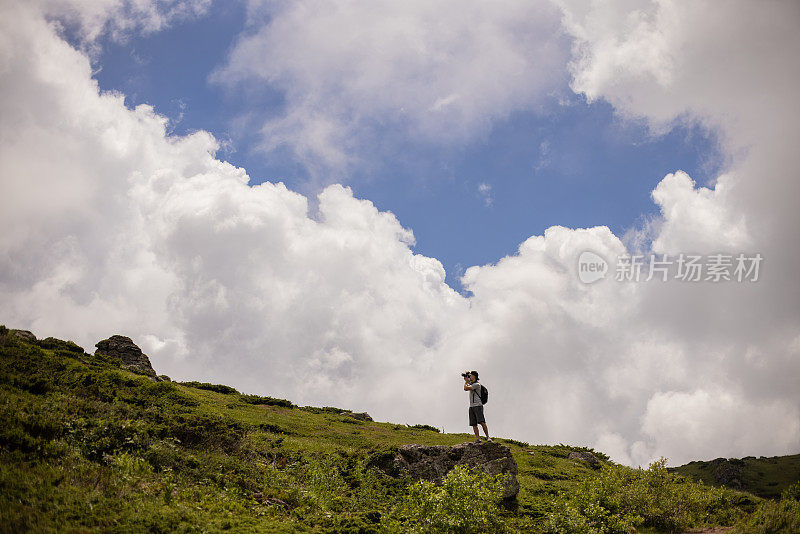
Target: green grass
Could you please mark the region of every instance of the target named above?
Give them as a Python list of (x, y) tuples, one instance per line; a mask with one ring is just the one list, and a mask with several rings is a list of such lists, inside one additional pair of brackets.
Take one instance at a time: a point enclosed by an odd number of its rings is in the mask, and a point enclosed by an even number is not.
[[(361, 421), (348, 416), (348, 410), (331, 407), (298, 407), (286, 400), (244, 394), (222, 384), (157, 382), (121, 369), (117, 360), (85, 354), (76, 344), (52, 339), (30, 343), (0, 326), (0, 532), (143, 532), (432, 532), (438, 530), (532, 532), (620, 532), (634, 525), (641, 531), (657, 532), (704, 525), (781, 524), (794, 505), (788, 496), (778, 508), (747, 493), (715, 488), (666, 471), (661, 463), (640, 471), (617, 465), (598, 451), (565, 445), (536, 445), (499, 438), (511, 451), (519, 467), (520, 492), (515, 501), (503, 504), (489, 489), (492, 481), (456, 471), (441, 487), (388, 476), (370, 468), (371, 460), (389, 455), (403, 444), (452, 445), (473, 439), (471, 434), (445, 434), (430, 426)], [(593, 451), (602, 464), (598, 470), (566, 457), (572, 449)]]

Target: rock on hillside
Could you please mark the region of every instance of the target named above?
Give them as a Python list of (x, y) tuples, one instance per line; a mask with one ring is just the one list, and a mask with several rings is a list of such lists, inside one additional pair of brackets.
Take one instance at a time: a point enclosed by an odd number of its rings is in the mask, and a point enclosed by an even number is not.
[(373, 464), (373, 466), (388, 474), (405, 474), (416, 480), (422, 479), (440, 483), (445, 475), (453, 468), (460, 465), (479, 467), (488, 473), (494, 475), (503, 474), (507, 475), (504, 487), (503, 499), (515, 498), (519, 490), (519, 484), (516, 477), (518, 468), (509, 448), (496, 442), (485, 442), (479, 443), (469, 442), (450, 446), (429, 446), (414, 444), (401, 446), (396, 455)]
[(344, 414), (346, 415), (360, 421), (372, 422), (373, 418), (366, 412), (360, 412), (356, 413), (348, 413)]
[(32, 342), (36, 342), (37, 340), (35, 336), (31, 331), (25, 330), (12, 329), (11, 331), (13, 334), (15, 336), (26, 341)]
[(145, 375), (156, 381), (161, 381), (153, 368), (149, 359), (135, 343), (129, 337), (118, 335), (114, 335), (109, 338), (101, 341), (96, 344), (97, 349), (95, 354), (101, 354), (121, 359), (123, 368)]
[(568, 454), (568, 459), (575, 460), (579, 460), (585, 462), (594, 469), (600, 469), (600, 463), (596, 456), (590, 452), (582, 451), (573, 451)]

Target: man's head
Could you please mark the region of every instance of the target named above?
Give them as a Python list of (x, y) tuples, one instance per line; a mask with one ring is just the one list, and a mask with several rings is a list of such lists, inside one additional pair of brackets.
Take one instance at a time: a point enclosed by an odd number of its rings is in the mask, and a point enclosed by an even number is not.
[(470, 376), (471, 382), (476, 382), (480, 379), (479, 378), (478, 372), (473, 370), (473, 371), (470, 372)]

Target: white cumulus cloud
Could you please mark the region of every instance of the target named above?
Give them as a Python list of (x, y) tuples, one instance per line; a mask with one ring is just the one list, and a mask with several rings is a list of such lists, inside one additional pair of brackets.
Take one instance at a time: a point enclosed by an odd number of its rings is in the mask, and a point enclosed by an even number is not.
[(565, 90), (568, 47), (559, 30), (558, 10), (548, 2), (507, 0), (491, 3), (469, 0), (436, 2), (379, 0), (370, 2), (304, 0), (280, 5), (251, 1), (252, 26), (241, 35), (225, 66), (212, 78), (230, 87), (268, 85), (285, 93), (286, 107), (282, 114), (269, 118), (262, 128), (263, 148), (270, 150), (286, 145), (311, 169), (342, 169), (363, 157), (363, 152), (388, 126), (420, 141), (448, 144), (471, 140), (488, 132), (493, 122), (516, 110), (537, 110), (553, 91)]

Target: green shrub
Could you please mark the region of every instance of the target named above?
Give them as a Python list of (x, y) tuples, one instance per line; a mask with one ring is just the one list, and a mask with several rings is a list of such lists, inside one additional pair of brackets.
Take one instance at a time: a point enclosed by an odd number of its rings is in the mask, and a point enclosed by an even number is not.
[(358, 510), (366, 510), (383, 508), (389, 503), (394, 501), (398, 493), (403, 490), (402, 483), (397, 479), (388, 479), (377, 471), (372, 469), (357, 469), (354, 472), (357, 479), (354, 485), (356, 490), (355, 495), (355, 505)]
[(336, 414), (351, 413), (352, 410), (343, 409), (329, 406), (321, 407), (303, 406), (298, 409), (312, 413), (317, 414), (327, 413)]
[(516, 445), (520, 447), (527, 448), (531, 447), (530, 446), (529, 442), (519, 441), (514, 439), (508, 438), (502, 438), (502, 441), (505, 443)]
[(151, 444), (149, 448), (143, 453), (143, 458), (152, 468), (156, 472), (161, 472), (169, 469), (176, 472), (183, 473), (189, 473), (199, 469), (202, 465), (200, 461), (193, 455), (182, 449), (174, 442), (165, 440)]
[(334, 458), (327, 456), (311, 460), (303, 469), (303, 480), (316, 506), (320, 509), (328, 511), (341, 511), (347, 503), (347, 493), (348, 487)]
[(75, 423), (71, 433), (80, 445), (85, 456), (90, 460), (99, 461), (110, 455), (127, 452), (134, 452), (146, 449), (149, 444), (150, 438), (147, 424), (140, 420), (96, 419), (79, 419)]
[(437, 428), (433, 426), (425, 424), (416, 424), (414, 425), (409, 425), (409, 428), (419, 430), (425, 430), (432, 431), (438, 433), (442, 432)]
[(606, 466), (599, 476), (582, 481), (579, 485), (567, 491), (559, 492), (552, 502), (552, 507), (543, 524), (543, 532), (550, 534), (619, 534), (631, 532), (631, 527), (642, 523), (642, 518), (623, 511), (620, 492), (629, 481), (625, 479), (623, 471), (615, 466)]
[(679, 530), (706, 523), (729, 524), (733, 522), (733, 506), (734, 492), (693, 482), (683, 477), (668, 472), (665, 457), (649, 465), (649, 469), (631, 471), (632, 479), (631, 483), (623, 486), (620, 492), (620, 501), (623, 509), (628, 510), (643, 517), (645, 525), (666, 530)]
[(31, 452), (36, 450), (40, 446), (40, 442), (18, 427), (5, 427), (0, 429), (0, 447), (4, 448), (10, 451), (14, 451)]
[(47, 447), (47, 443), (52, 443), (65, 435), (66, 428), (63, 420), (65, 416), (62, 410), (56, 405), (43, 403), (27, 403), (18, 398), (13, 403), (8, 401), (0, 403), (0, 446), (11, 451), (16, 450), (24, 452), (36, 452), (38, 456), (50, 456), (60, 447)]
[(125, 480), (140, 478), (150, 474), (153, 472), (151, 465), (145, 460), (137, 456), (124, 452), (106, 457), (107, 464), (115, 469), (117, 473)]
[(237, 448), (246, 431), (246, 427), (238, 421), (224, 419), (220, 417), (191, 413), (177, 415), (168, 421), (160, 437), (177, 439), (184, 447), (215, 447), (225, 451), (232, 451)]
[(789, 499), (781, 499), (780, 501), (770, 500), (763, 501), (754, 512), (737, 524), (733, 532), (740, 534), (795, 534), (800, 532), (800, 501)]
[(99, 370), (79, 369), (74, 372), (66, 373), (63, 384), (64, 389), (71, 390), (74, 395), (87, 398), (96, 399), (107, 403), (113, 401), (118, 389), (122, 386), (126, 386), (122, 372), (115, 370)]
[(185, 382), (180, 382), (180, 384), (185, 386), (190, 387), (197, 389), (207, 390), (219, 393), (226, 394), (237, 394), (238, 392), (235, 388), (226, 385), (220, 384), (213, 384), (205, 382), (189, 381)]
[(260, 423), (255, 427), (261, 430), (267, 432), (278, 434), (291, 434), (293, 433), (277, 425), (270, 423)]
[(782, 492), (781, 498), (785, 500), (793, 499), (794, 500), (800, 501), (800, 481), (794, 483)]
[(52, 384), (49, 378), (36, 374), (34, 375), (22, 376), (18, 377), (13, 381), (13, 385), (18, 388), (29, 392), (35, 395), (43, 395), (52, 390)]
[(800, 499), (800, 482), (796, 482), (784, 491), (779, 501), (768, 499), (761, 502), (753, 513), (743, 518), (736, 524), (734, 532), (738, 534), (794, 534), (800, 532)]
[(339, 419), (337, 419), (341, 422), (349, 424), (358, 425), (363, 425), (364, 423), (363, 421), (356, 419), (352, 417), (343, 417)]
[(198, 406), (198, 402), (179, 390), (174, 383), (165, 381), (157, 382), (142, 378), (130, 378), (117, 371), (102, 371), (107, 376), (115, 376), (112, 382), (111, 393), (119, 401), (141, 407), (146, 407), (154, 405), (165, 407), (169, 405), (189, 406)]
[(546, 520), (545, 532), (571, 533), (575, 532), (618, 533), (629, 532), (632, 526), (642, 526), (668, 531), (677, 531), (707, 523), (720, 524), (729, 524), (735, 520), (734, 492), (691, 482), (682, 477), (668, 472), (665, 458), (651, 464), (647, 470), (632, 470), (621, 466), (606, 464), (596, 477), (583, 480), (579, 485), (568, 492), (559, 493), (553, 501), (551, 511)]
[(241, 401), (248, 404), (261, 405), (268, 405), (279, 406), (289, 408), (294, 408), (296, 405), (285, 399), (280, 399), (267, 396), (263, 396), (248, 394), (240, 394), (239, 399)]
[(632, 532), (631, 528), (622, 521), (616, 518), (618, 524), (612, 524), (611, 519), (612, 514), (597, 503), (591, 503), (579, 509), (575, 503), (566, 500), (558, 506), (553, 512), (548, 515), (542, 527), (542, 532), (549, 534), (599, 534)]
[(28, 434), (48, 440), (60, 438), (65, 433), (66, 428), (62, 419), (64, 415), (52, 405), (34, 405), (19, 411), (15, 416), (18, 421)]
[(398, 476), (400, 472), (398, 465), (395, 464), (394, 460), (398, 451), (397, 447), (392, 447), (385, 449), (380, 449), (371, 453), (364, 459), (363, 464), (364, 468), (368, 470), (377, 470), (391, 476)]
[(402, 516), (407, 520), (401, 529), (405, 532), (436, 533), (468, 533), (501, 532), (505, 529), (499, 507), (503, 489), (503, 480), (479, 470), (472, 471), (463, 466), (457, 466), (445, 476), (440, 486), (428, 481), (420, 481), (410, 486), (407, 493), (400, 506)]
[(49, 337), (43, 340), (37, 342), (39, 346), (45, 349), (57, 351), (62, 351), (75, 354), (76, 353), (80, 355), (84, 354), (84, 349), (71, 341), (65, 341), (51, 337)]
[(383, 531), (379, 529), (381, 514), (379, 511), (370, 511), (359, 513), (353, 517), (338, 518), (332, 521), (330, 526), (322, 527), (321, 533), (326, 534), (378, 534)]

